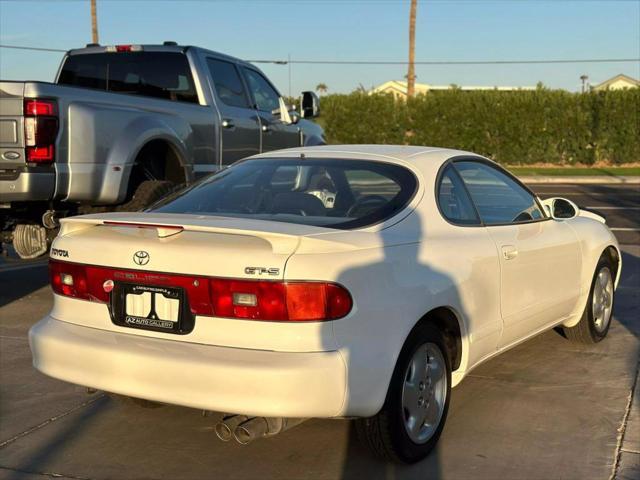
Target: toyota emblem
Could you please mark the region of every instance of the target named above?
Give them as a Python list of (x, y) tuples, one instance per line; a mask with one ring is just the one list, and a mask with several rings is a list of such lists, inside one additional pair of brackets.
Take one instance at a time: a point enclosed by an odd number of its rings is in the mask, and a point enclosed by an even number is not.
[(138, 251), (134, 253), (133, 258), (134, 263), (141, 266), (148, 264), (150, 260), (150, 256), (148, 252), (144, 251)]

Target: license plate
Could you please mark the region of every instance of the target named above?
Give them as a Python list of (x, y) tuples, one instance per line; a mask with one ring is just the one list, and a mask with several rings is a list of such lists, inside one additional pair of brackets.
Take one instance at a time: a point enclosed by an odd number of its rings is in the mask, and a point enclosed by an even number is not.
[(194, 320), (187, 303), (187, 299), (183, 289), (172, 287), (116, 283), (111, 297), (111, 314), (113, 323), (126, 327), (181, 334), (188, 333), (193, 329)]

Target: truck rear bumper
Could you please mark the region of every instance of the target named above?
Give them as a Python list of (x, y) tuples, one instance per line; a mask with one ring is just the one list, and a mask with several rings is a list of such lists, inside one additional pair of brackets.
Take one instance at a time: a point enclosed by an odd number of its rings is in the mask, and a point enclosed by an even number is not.
[(282, 417), (337, 417), (342, 410), (346, 394), (346, 368), (341, 354), (337, 351), (301, 353), (281, 352), (212, 346), (118, 333), (72, 324), (47, 316), (30, 329), (29, 338), (35, 368), (50, 376), (76, 384), (134, 397), (201, 409), (259, 416)]
[(40, 172), (19, 172), (16, 177), (11, 177), (4, 179), (0, 179), (0, 203), (24, 201), (46, 201), (53, 198), (55, 183), (55, 171), (50, 173)]

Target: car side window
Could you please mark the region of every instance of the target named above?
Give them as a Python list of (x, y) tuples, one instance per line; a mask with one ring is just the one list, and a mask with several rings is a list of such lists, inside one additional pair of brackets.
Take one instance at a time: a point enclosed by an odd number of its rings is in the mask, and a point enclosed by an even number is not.
[(494, 225), (529, 222), (544, 219), (544, 215), (533, 195), (508, 175), (489, 165), (478, 161), (456, 161), (454, 164), (470, 194), (483, 223), (487, 225)]
[(230, 106), (244, 108), (250, 108), (250, 103), (239, 73), (235, 66), (232, 63), (208, 57), (207, 61), (208, 67), (218, 96), (223, 103)]
[(248, 85), (250, 90), (253, 95), (258, 110), (269, 112), (279, 108), (279, 101), (280, 97), (278, 93), (262, 75), (256, 71), (245, 67), (244, 70)]
[(452, 223), (466, 225), (480, 225), (480, 220), (467, 191), (460, 178), (453, 167), (449, 164), (445, 169), (440, 178), (438, 186), (437, 199), (439, 206), (443, 216)]

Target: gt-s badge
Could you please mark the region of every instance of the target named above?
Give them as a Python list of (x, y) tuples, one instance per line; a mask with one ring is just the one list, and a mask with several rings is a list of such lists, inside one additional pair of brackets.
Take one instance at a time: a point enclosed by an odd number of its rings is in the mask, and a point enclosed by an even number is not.
[(254, 267), (246, 267), (244, 271), (246, 275), (266, 275), (275, 276), (279, 275), (280, 269), (278, 268), (255, 267)]

